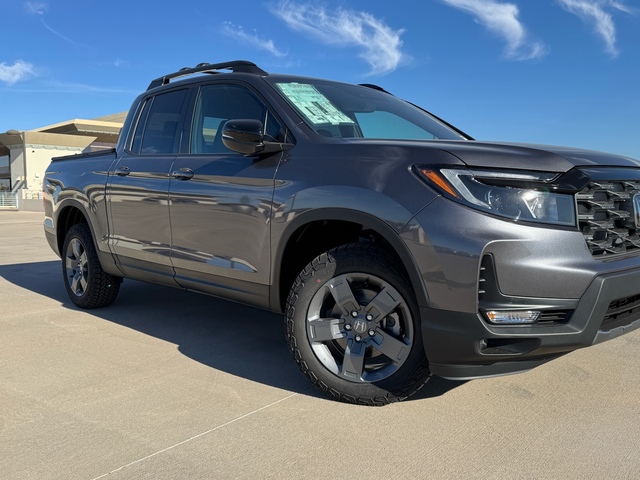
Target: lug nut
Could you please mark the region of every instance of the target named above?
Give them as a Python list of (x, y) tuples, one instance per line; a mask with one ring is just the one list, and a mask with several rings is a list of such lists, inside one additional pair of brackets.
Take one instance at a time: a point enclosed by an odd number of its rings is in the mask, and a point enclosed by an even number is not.
[(344, 325), (345, 330), (350, 331), (352, 328), (351, 324), (348, 324), (348, 323)]
[(363, 338), (359, 335), (356, 335), (355, 338), (356, 342), (360, 342), (362, 339)]
[(375, 336), (376, 333), (374, 329), (370, 329), (368, 332), (371, 337)]
[(355, 318), (356, 317), (358, 316), (358, 312), (354, 310), (351, 312), (351, 316)]
[(373, 315), (370, 313), (369, 312), (366, 316), (366, 320), (368, 321), (372, 321), (373, 319)]

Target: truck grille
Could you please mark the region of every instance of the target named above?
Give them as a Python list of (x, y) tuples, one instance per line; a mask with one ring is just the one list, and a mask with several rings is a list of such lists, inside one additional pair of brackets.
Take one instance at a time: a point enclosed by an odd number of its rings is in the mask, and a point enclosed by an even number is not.
[(614, 255), (640, 249), (640, 233), (636, 225), (636, 213), (634, 209), (634, 197), (640, 194), (640, 181), (592, 181), (576, 195), (579, 227), (593, 256)]

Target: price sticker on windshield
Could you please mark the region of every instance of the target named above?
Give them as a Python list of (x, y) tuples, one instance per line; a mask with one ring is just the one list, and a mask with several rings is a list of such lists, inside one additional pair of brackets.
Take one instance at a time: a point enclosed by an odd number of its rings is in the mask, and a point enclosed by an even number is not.
[(277, 86), (282, 92), (305, 117), (314, 125), (325, 124), (355, 124), (350, 118), (338, 109), (320, 92), (313, 85), (297, 83), (276, 83)]

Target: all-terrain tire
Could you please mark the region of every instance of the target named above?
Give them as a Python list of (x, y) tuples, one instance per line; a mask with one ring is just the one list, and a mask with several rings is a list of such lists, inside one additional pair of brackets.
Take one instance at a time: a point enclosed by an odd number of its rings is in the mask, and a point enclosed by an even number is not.
[(109, 274), (103, 270), (97, 255), (92, 236), (87, 224), (76, 224), (69, 229), (64, 240), (62, 251), (62, 271), (67, 292), (74, 304), (83, 309), (92, 309), (106, 306), (112, 303), (116, 299), (122, 279)]
[(404, 399), (413, 394), (429, 380), (430, 372), (422, 341), (418, 306), (413, 291), (396, 258), (381, 246), (370, 242), (362, 242), (340, 246), (320, 255), (304, 268), (295, 281), (288, 296), (285, 314), (286, 337), (292, 355), (301, 370), (316, 387), (334, 399), (345, 402), (369, 405), (383, 405)]

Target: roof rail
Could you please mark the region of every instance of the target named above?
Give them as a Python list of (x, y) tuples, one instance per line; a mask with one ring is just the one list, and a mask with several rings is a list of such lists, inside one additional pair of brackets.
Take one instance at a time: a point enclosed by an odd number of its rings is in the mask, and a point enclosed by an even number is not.
[(153, 80), (150, 84), (147, 90), (170, 83), (172, 79), (197, 73), (207, 73), (214, 74), (221, 70), (230, 70), (233, 72), (250, 73), (260, 75), (268, 75), (268, 73), (259, 68), (257, 65), (248, 61), (239, 60), (215, 64), (205, 63), (201, 63), (194, 67), (185, 67), (176, 72), (168, 74)]

